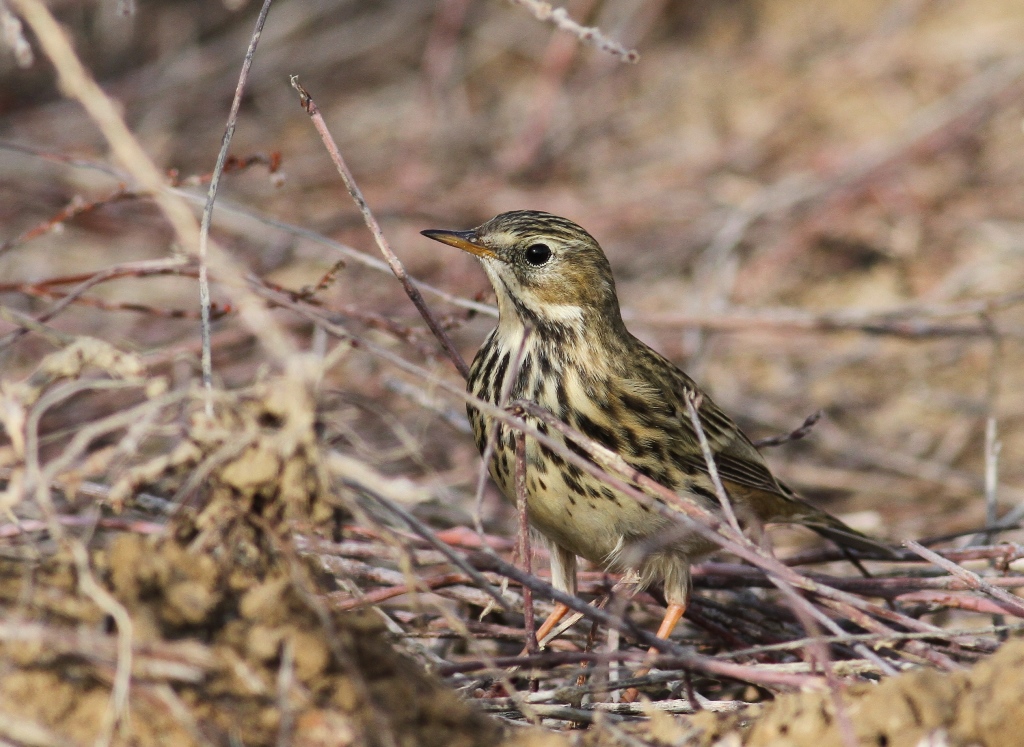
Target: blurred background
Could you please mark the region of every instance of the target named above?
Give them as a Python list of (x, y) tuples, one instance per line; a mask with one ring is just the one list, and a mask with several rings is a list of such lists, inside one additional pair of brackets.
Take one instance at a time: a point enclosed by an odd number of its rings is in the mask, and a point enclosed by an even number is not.
[[(287, 79), (294, 73), (313, 95), (386, 234), (413, 276), (461, 298), (491, 303), (489, 285), (474, 259), (418, 236), (424, 228), (470, 228), (507, 209), (538, 208), (574, 219), (598, 238), (612, 262), (627, 323), (636, 334), (688, 370), (755, 439), (789, 431), (818, 409), (826, 414), (808, 437), (768, 453), (773, 469), (806, 496), (864, 530), (898, 539), (962, 531), (984, 525), (985, 422), (998, 425), (1000, 516), (1024, 503), (1024, 313), (1024, 6), (1011, 0), (761, 1), (572, 0), (569, 15), (640, 52), (636, 65), (584, 45), (505, 0), (282, 0), (273, 6), (254, 63), (231, 153), (257, 162), (226, 174), (214, 216), (214, 237), (250, 270), (270, 283), (297, 290), (314, 285), (342, 258), (346, 264), (316, 298), (342, 322), (452, 381), (459, 380), (393, 277), (343, 252), (380, 257)], [(88, 274), (133, 261), (171, 256), (173, 236), (149, 198), (129, 194), (95, 127), (77, 104), (61, 98), (47, 59), (19, 57), (9, 34), (0, 61), (0, 305), (39, 315)], [(142, 2), (127, 16), (119, 2), (51, 2), (101, 85), (122, 104), (128, 122), (158, 164), (201, 206), (259, 4), (243, 0)], [(325, 437), (389, 473), (414, 477), (443, 496), (436, 507), (421, 507), (439, 526), (469, 522), (478, 462), (458, 403), (358, 349), (344, 356), (323, 385)], [(63, 331), (96, 336), (144, 354), (152, 369), (182, 386), (198, 376), (198, 294), (193, 276), (119, 277), (98, 285), (50, 322)], [(214, 327), (216, 376), (227, 387), (251, 382), (268, 360), (245, 326), (229, 312)], [(495, 320), (429, 295), (469, 360)], [(2, 378), (21, 378), (52, 348), (43, 338), (28, 334), (0, 351)], [(47, 423), (53, 433), (72, 431), (91, 417), (92, 400), (70, 403)], [(304, 348), (322, 345), (309, 324), (283, 310), (274, 311)], [(488, 492), (484, 524), (502, 532), (511, 512)], [(809, 532), (780, 530), (778, 544), (809, 541)]]

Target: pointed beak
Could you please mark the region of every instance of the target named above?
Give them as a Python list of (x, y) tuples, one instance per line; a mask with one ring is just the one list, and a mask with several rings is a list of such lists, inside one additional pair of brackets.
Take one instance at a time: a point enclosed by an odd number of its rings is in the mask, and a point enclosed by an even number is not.
[(477, 242), (475, 231), (431, 230), (420, 231), (422, 235), (445, 244), (453, 246), (480, 257), (490, 259), (501, 259), (494, 251)]

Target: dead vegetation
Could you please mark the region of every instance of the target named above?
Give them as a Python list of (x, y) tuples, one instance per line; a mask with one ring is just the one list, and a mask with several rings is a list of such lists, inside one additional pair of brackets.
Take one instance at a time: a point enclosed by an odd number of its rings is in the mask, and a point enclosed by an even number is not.
[[(44, 33), (31, 23), (32, 0), (7, 0), (1, 66), (6, 115), (0, 122), (0, 478), (0, 739), (13, 744), (493, 744), (910, 745), (1013, 745), (1022, 703), (1021, 628), (1024, 413), (1021, 104), (1020, 8), (1014, 2), (690, 3), (576, 0), (545, 26), (543, 4), (448, 0), (431, 3), (295, 3), (272, 7), (249, 79), (211, 227), (213, 389), (202, 389), (195, 260), (202, 203), (257, 8), (232, 3), (166, 3), (118, 16), (112, 3), (53, 5), (87, 67), (122, 106), (126, 127), (92, 125), (103, 105), (85, 79), (78, 90), (91, 115), (58, 93)], [(479, 480), (479, 460), (465, 431), (461, 380), (437, 337), (468, 360), (494, 318), (475, 263), (415, 237), (422, 227), (468, 227), (504, 209), (529, 207), (565, 214), (591, 230), (610, 254), (630, 327), (689, 370), (756, 438), (786, 433), (819, 408), (825, 415), (803, 439), (782, 438), (769, 457), (782, 478), (861, 529), (907, 544), (899, 561), (864, 560), (870, 577), (797, 531), (773, 530), (774, 555), (712, 524), (726, 552), (698, 569), (689, 625), (662, 648), (655, 673), (631, 682), (660, 609), (656, 597), (611, 595), (614, 580), (595, 570), (582, 576), (581, 620), (544, 651), (522, 657), (524, 587), (543, 613), (551, 588), (516, 568), (514, 512)], [(291, 73), (313, 94), (387, 243), (429, 308), (434, 335), (393, 277), (288, 82)], [(638, 683), (651, 701), (619, 704), (617, 693)], [(125, 156), (133, 132), (154, 169)], [(607, 53), (614, 45), (641, 53), (634, 65)], [(575, 18), (586, 44), (562, 30)], [(593, 458), (615, 480), (617, 463)]]

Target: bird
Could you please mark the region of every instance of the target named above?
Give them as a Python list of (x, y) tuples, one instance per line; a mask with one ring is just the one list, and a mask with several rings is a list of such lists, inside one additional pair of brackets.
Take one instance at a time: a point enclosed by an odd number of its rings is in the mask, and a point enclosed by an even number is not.
[[(567, 425), (618, 454), (633, 468), (685, 499), (721, 514), (722, 508), (686, 402), (698, 403), (698, 418), (732, 508), (743, 525), (759, 528), (768, 522), (802, 524), (843, 546), (870, 553), (890, 554), (888, 546), (861, 533), (804, 500), (774, 476), (753, 442), (684, 371), (630, 333), (623, 322), (610, 263), (594, 236), (571, 220), (535, 210), (519, 210), (500, 214), (472, 230), (424, 230), (422, 235), (477, 256), (495, 292), (499, 322), (475, 355), (466, 384), (470, 394), (497, 406), (521, 399), (538, 404)], [(684, 613), (691, 594), (691, 564), (717, 550), (717, 544), (593, 476), (528, 435), (525, 439), (526, 504), (529, 522), (549, 544), (552, 586), (575, 596), (578, 558), (633, 579), (640, 589), (660, 581), (667, 608), (656, 636), (668, 639)], [(476, 445), (483, 455), (490, 437), (494, 445), (488, 471), (506, 499), (516, 502), (514, 431), (469, 404), (467, 409)], [(527, 414), (526, 421), (573, 452), (586, 457), (581, 447)], [(569, 610), (558, 604), (536, 633), (541, 641)]]

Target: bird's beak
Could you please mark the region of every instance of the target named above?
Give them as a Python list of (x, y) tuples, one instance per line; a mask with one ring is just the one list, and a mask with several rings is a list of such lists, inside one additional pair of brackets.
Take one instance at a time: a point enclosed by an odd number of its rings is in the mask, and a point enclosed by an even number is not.
[(480, 257), (490, 259), (499, 259), (498, 255), (492, 250), (477, 242), (475, 231), (467, 231), (433, 230), (420, 231), (422, 235), (445, 244), (453, 246)]

